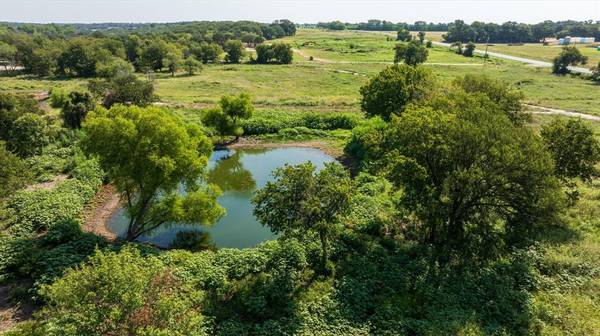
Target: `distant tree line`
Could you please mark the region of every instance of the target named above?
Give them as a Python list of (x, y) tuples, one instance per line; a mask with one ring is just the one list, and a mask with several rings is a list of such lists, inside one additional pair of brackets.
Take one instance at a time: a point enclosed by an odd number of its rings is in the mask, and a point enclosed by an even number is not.
[(487, 42), (496, 43), (516, 43), (539, 42), (543, 41), (547, 38), (561, 38), (567, 36), (577, 36), (594, 37), (600, 40), (600, 21), (561, 21), (559, 22), (547, 21), (535, 24), (529, 24), (513, 22), (506, 22), (502, 24), (478, 22), (478, 21), (468, 24), (461, 20), (457, 20), (448, 25), (448, 32), (444, 35), (444, 39), (448, 42), (475, 42), (483, 43)]
[(0, 23), (0, 31), (9, 30), (31, 34), (38, 34), (52, 39), (61, 38), (66, 38), (81, 35), (126, 35), (133, 32), (144, 34), (153, 34), (184, 33), (208, 35), (212, 34), (221, 35), (231, 34), (238, 39), (246, 33), (252, 33), (269, 39), (293, 35), (296, 30), (295, 24), (289, 20), (283, 19), (269, 24), (250, 21), (208, 21), (165, 23), (102, 23), (80, 24), (43, 24), (21, 23)]
[(546, 21), (535, 24), (529, 24), (513, 22), (507, 22), (500, 24), (475, 21), (469, 24), (461, 20), (457, 20), (451, 23), (430, 23), (423, 21), (417, 21), (413, 24), (405, 23), (395, 23), (383, 20), (369, 20), (368, 22), (358, 23), (346, 23), (338, 21), (317, 23), (314, 27), (332, 30), (355, 30), (378, 31), (399, 31), (403, 30), (414, 31), (448, 31), (444, 37), (447, 42), (470, 42), (515, 43), (538, 42), (542, 41), (546, 38), (561, 38), (567, 36), (582, 36), (600, 38), (600, 21)]
[(372, 19), (367, 22), (357, 23), (344, 23), (339, 21), (325, 22), (318, 23), (316, 27), (325, 29), (336, 30), (356, 30), (379, 31), (397, 31), (401, 29), (406, 29), (412, 31), (446, 31), (448, 28), (448, 24), (444, 23), (430, 23), (423, 21), (417, 21), (413, 24), (405, 23), (394, 23), (389, 21)]
[(294, 35), (296, 31), (296, 25), (288, 20), (278, 20), (271, 24), (264, 24), (246, 21), (236, 22), (201, 22), (170, 24), (154, 24), (134, 26), (136, 30), (131, 30), (129, 25), (106, 24), (105, 28), (93, 31), (85, 29), (86, 25), (20, 25), (0, 24), (0, 63), (7, 69), (20, 65), (25, 73), (42, 76), (53, 75), (68, 77), (114, 77), (120, 74), (126, 75), (135, 71), (142, 72), (167, 70), (173, 74), (180, 69), (184, 69), (190, 74), (200, 70), (200, 63), (214, 63), (223, 59), (222, 55), (226, 53), (224, 60), (229, 63), (238, 63), (245, 54), (245, 45), (254, 47), (267, 40)]

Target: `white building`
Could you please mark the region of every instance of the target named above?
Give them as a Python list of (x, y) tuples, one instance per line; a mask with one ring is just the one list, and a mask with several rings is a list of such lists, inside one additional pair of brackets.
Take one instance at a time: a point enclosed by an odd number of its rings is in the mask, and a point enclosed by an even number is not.
[(578, 44), (591, 44), (595, 42), (595, 38), (593, 37), (575, 37), (567, 36), (567, 37), (559, 39), (558, 41), (559, 45)]

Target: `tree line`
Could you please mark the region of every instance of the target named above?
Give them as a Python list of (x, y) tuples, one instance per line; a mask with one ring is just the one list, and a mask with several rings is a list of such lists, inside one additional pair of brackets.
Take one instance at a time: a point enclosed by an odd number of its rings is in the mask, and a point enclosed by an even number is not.
[(411, 24), (402, 22), (396, 23), (384, 20), (371, 19), (366, 22), (358, 23), (345, 23), (340, 21), (324, 22), (317, 23), (314, 27), (333, 30), (356, 30), (379, 31), (396, 31), (402, 29), (406, 29), (412, 31), (445, 31), (449, 28), (447, 23), (429, 23), (425, 21), (417, 21)]
[(535, 24), (520, 23), (509, 21), (501, 24), (476, 21), (469, 24), (460, 19), (450, 23), (428, 23), (424, 21), (417, 21), (413, 24), (403, 23), (395, 23), (383, 20), (371, 20), (363, 23), (346, 23), (339, 21), (317, 23), (314, 27), (332, 30), (356, 30), (379, 31), (398, 31), (402, 30), (415, 31), (447, 31), (443, 38), (448, 42), (503, 43), (516, 43), (539, 42), (547, 38), (561, 38), (567, 36), (579, 36), (594, 37), (600, 41), (600, 21), (546, 21)]
[(476, 21), (470, 24), (466, 23), (461, 20), (457, 20), (448, 25), (448, 32), (444, 35), (444, 39), (448, 42), (505, 43), (532, 43), (544, 41), (547, 38), (561, 38), (567, 36), (578, 36), (593, 37), (600, 40), (600, 21), (546, 21), (535, 24), (528, 24), (509, 21), (501, 24), (480, 22)]
[[(216, 63), (223, 59), (229, 63), (239, 63), (245, 55), (245, 46), (255, 47), (267, 40), (295, 34), (297, 28), (290, 20), (280, 20), (268, 25), (250, 22), (224, 22), (148, 25), (144, 25), (132, 31), (124, 29), (88, 32), (79, 30), (63, 28), (59, 25), (24, 25), (0, 27), (0, 65), (4, 65), (7, 70), (22, 67), (22, 72), (40, 76), (54, 75), (68, 77), (111, 77), (119, 73), (143, 72), (167, 70), (173, 74), (183, 68), (191, 75), (201, 67), (200, 63)], [(268, 58), (283, 63), (292, 62), (280, 53)]]

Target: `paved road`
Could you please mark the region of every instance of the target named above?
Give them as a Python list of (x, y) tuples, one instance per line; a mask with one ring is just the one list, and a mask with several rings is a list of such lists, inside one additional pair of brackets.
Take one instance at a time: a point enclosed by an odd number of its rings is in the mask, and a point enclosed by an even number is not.
[[(533, 66), (540, 67), (553, 67), (552, 63), (543, 61), (525, 58), (488, 51), (488, 55), (491, 57), (510, 60), (525, 63)], [(572, 72), (586, 74), (591, 74), (591, 70), (586, 68), (578, 67), (568, 67)], [(437, 42), (431, 41), (434, 45), (446, 47), (451, 47), (450, 43)], [(486, 51), (477, 49), (474, 52), (478, 54), (484, 55)]]
[[(543, 61), (525, 58), (504, 54), (493, 52), (488, 51), (488, 55), (491, 57), (510, 60), (525, 63), (534, 66), (539, 67), (543, 67), (547, 68), (553, 66), (552, 63)], [(591, 70), (586, 68), (580, 67), (568, 67), (572, 72), (586, 74), (590, 74), (593, 72)], [(391, 36), (395, 36), (395, 32), (383, 32), (365, 31), (357, 30), (357, 32), (368, 33), (377, 33)], [(451, 47), (451, 44), (448, 43), (432, 41), (434, 45), (445, 47)], [(478, 54), (484, 55), (486, 51), (477, 49), (474, 52)]]

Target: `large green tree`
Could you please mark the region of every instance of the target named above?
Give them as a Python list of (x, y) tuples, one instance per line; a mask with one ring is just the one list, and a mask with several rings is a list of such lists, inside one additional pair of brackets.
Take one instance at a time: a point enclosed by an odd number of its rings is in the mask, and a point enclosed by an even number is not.
[(560, 54), (553, 60), (553, 68), (552, 73), (559, 75), (564, 75), (570, 73), (569, 67), (587, 63), (588, 57), (583, 55), (577, 47), (573, 46), (565, 46), (562, 50)]
[(68, 128), (79, 129), (88, 112), (94, 109), (96, 105), (93, 98), (89, 92), (72, 91), (69, 95), (63, 107), (61, 114), (63, 119), (64, 125), (68, 127)]
[(202, 64), (195, 56), (191, 55), (190, 54), (183, 62), (183, 66), (188, 75), (190, 76), (194, 75), (195, 72), (203, 70), (202, 69)]
[(411, 66), (404, 64), (389, 67), (370, 80), (365, 86), (361, 87), (360, 92), (362, 96), (361, 103), (361, 107), (368, 117), (380, 116), (385, 120), (389, 120), (392, 115), (401, 113), (409, 103), (422, 100), (427, 96), (434, 84), (431, 72), (424, 68)]
[[(126, 239), (131, 241), (168, 223), (201, 224), (211, 224), (223, 215), (224, 210), (215, 202), (219, 194), (218, 188), (208, 185), (199, 185), (198, 181), (203, 176), (211, 150), (210, 142), (197, 126), (186, 124), (170, 111), (156, 108), (127, 107), (120, 105), (107, 110), (99, 110), (89, 114), (83, 127), (85, 134), (82, 141), (83, 148), (89, 154), (97, 157), (101, 165), (122, 196), (122, 202), (128, 214), (129, 221)], [(177, 192), (180, 186), (185, 187), (186, 193), (182, 195)]]
[(507, 242), (524, 238), (542, 224), (552, 219), (561, 205), (562, 195), (557, 181), (553, 176), (553, 162), (542, 141), (531, 129), (514, 125), (504, 114), (489, 108), (489, 100), (477, 95), (463, 95), (462, 102), (454, 106), (445, 106), (441, 109), (413, 106), (392, 121), (385, 137), (387, 172), (389, 179), (402, 189), (401, 204), (422, 222), (422, 239), (438, 248), (445, 260), (456, 252), (461, 256), (481, 258), (494, 257)]
[(243, 45), (240, 40), (228, 40), (224, 46), (224, 51), (227, 53), (226, 60), (229, 63), (240, 63), (240, 61), (245, 54), (245, 50)]
[(70, 270), (59, 280), (43, 289), (44, 297), (51, 303), (42, 311), (46, 319), (36, 326), (39, 335), (146, 335), (200, 336), (207, 335), (204, 319), (200, 310), (202, 293), (191, 287), (186, 285), (161, 261), (155, 256), (144, 257), (133, 247), (125, 247), (121, 252), (98, 252), (79, 268)]
[(426, 48), (416, 41), (413, 41), (408, 43), (402, 44), (397, 44), (395, 48), (395, 57), (394, 62), (397, 63), (403, 62), (408, 65), (415, 66), (419, 64), (424, 63), (427, 59), (428, 55), (428, 51)]
[(220, 101), (219, 107), (208, 110), (203, 117), (203, 122), (207, 125), (213, 127), (221, 135), (234, 135), (237, 142), (242, 134), (243, 136), (243, 130), (238, 123), (243, 119), (249, 119), (255, 110), (250, 97), (248, 94), (243, 93), (237, 96), (223, 96)]
[(568, 120), (556, 119), (549, 124), (542, 127), (541, 134), (555, 162), (555, 169), (556, 175), (562, 178), (580, 178), (586, 181), (590, 181), (593, 177), (597, 176), (598, 172), (595, 166), (600, 160), (600, 144), (594, 136), (593, 130), (579, 119), (570, 119)]
[(286, 166), (277, 170), (273, 174), (276, 181), (267, 183), (265, 187), (258, 191), (252, 201), (255, 205), (254, 213), (261, 223), (269, 227), (275, 234), (281, 234), (285, 237), (292, 237), (302, 239), (306, 237), (307, 232), (313, 233), (317, 235), (321, 245), (321, 271), (327, 271), (329, 240), (337, 233), (341, 217), (348, 212), (350, 207), (353, 184), (348, 172), (340, 165), (336, 163), (328, 163), (323, 170), (317, 173), (314, 165), (310, 162), (296, 166)]
[(128, 75), (118, 76), (112, 78), (91, 80), (88, 84), (88, 88), (92, 94), (102, 99), (102, 104), (108, 108), (116, 104), (132, 104), (140, 106), (146, 106), (158, 99), (154, 93), (154, 86), (153, 81), (141, 79), (132, 73)]
[(481, 94), (487, 97), (496, 105), (491, 108), (496, 108), (505, 113), (510, 120), (517, 125), (521, 125), (530, 118), (529, 114), (523, 113), (522, 102), (524, 96), (522, 92), (504, 82), (489, 77), (485, 75), (466, 75), (453, 82), (466, 92), (472, 94)]

